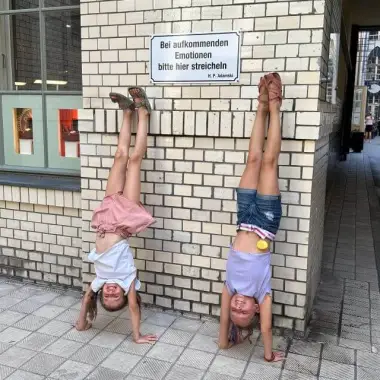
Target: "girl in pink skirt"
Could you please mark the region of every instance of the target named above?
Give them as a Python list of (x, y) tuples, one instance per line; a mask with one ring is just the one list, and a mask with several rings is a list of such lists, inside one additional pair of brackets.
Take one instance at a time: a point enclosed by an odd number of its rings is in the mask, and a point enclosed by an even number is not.
[[(91, 326), (91, 322), (96, 318), (97, 310), (97, 297), (105, 309), (110, 312), (120, 310), (128, 304), (130, 312), (133, 332), (133, 338), (136, 343), (149, 343), (157, 340), (156, 336), (152, 335), (140, 336), (141, 301), (137, 291), (140, 287), (140, 283), (136, 275), (136, 269), (128, 240), (131, 235), (139, 233), (155, 222), (154, 218), (140, 203), (141, 184), (140, 179), (141, 164), (147, 148), (147, 135), (148, 123), (151, 107), (144, 91), (137, 87), (131, 87), (128, 91), (134, 101), (120, 94), (111, 93), (109, 98), (124, 111), (123, 122), (120, 132), (118, 145), (107, 183), (105, 197), (100, 206), (94, 212), (91, 226), (97, 231), (96, 246), (89, 254), (89, 261), (94, 263), (96, 276), (83, 298), (81, 310), (76, 326), (77, 330), (88, 330)], [(136, 109), (138, 113), (138, 127), (134, 151), (130, 154), (131, 130), (132, 115)]]

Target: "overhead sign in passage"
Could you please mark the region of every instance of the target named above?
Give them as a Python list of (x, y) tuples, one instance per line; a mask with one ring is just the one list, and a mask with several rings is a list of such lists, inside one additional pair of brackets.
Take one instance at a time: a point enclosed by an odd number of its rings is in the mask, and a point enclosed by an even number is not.
[(150, 50), (150, 75), (152, 83), (183, 83), (216, 82), (238, 82), (240, 75), (240, 33), (236, 32), (220, 32), (216, 33), (182, 34), (158, 35), (151, 36)]

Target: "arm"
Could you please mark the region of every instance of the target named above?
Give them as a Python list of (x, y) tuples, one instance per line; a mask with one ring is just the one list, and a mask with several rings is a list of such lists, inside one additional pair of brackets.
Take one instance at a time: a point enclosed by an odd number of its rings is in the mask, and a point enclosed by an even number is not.
[(229, 341), (230, 315), (230, 307), (231, 297), (225, 284), (222, 291), (221, 306), (220, 319), (219, 342), (219, 348), (226, 349), (230, 347)]
[(128, 301), (129, 309), (131, 317), (133, 339), (135, 343), (151, 343), (158, 340), (155, 335), (149, 335), (141, 336), (140, 332), (140, 328), (141, 312), (140, 307), (137, 301), (137, 295), (135, 287), (135, 282), (133, 282), (128, 293)]
[(75, 326), (78, 331), (82, 331), (87, 330), (93, 325), (87, 320), (87, 316), (91, 302), (92, 302), (92, 298), (94, 294), (90, 286), (87, 290), (82, 300), (82, 303), (79, 316)]
[(264, 299), (263, 303), (260, 304), (260, 318), (261, 332), (264, 348), (264, 359), (267, 361), (278, 361), (283, 360), (283, 354), (278, 352), (273, 352), (272, 335), (272, 300), (270, 295), (266, 295)]

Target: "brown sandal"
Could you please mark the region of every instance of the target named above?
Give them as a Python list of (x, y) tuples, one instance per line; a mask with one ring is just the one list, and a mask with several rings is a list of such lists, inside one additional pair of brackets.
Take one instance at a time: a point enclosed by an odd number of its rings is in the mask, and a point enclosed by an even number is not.
[[(136, 108), (145, 107), (149, 114), (151, 114), (152, 110), (150, 103), (144, 90), (140, 87), (130, 87), (128, 90), (134, 102), (134, 105)], [(136, 99), (141, 99), (141, 101), (137, 102), (136, 103)]]
[(283, 98), (282, 95), (282, 83), (280, 75), (277, 73), (272, 73), (264, 76), (264, 78), (269, 95), (269, 102), (275, 101), (279, 101), (281, 107)]
[(134, 110), (134, 104), (132, 100), (123, 95), (119, 93), (113, 92), (112, 91), (109, 95), (110, 98), (113, 103), (118, 103), (120, 109), (125, 110), (125, 109), (129, 109)]
[(258, 101), (266, 108), (268, 107), (269, 95), (269, 94), (265, 78), (261, 76), (260, 80), (259, 85), (258, 84), (259, 90)]

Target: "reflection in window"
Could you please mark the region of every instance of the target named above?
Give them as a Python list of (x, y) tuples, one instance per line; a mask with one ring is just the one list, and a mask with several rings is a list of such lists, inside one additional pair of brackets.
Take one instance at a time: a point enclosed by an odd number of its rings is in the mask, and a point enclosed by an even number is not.
[(65, 6), (69, 6), (80, 5), (80, 0), (44, 0), (44, 7), (54, 7)]
[(74, 90), (81, 91), (82, 87), (81, 82), (81, 41), (80, 18), (79, 10), (73, 11), (59, 11), (49, 12), (45, 14), (46, 35), (46, 46), (47, 90)]
[(61, 156), (66, 157), (79, 157), (80, 154), (79, 149), (79, 142), (78, 119), (78, 111), (70, 109), (63, 109), (58, 111), (59, 113), (59, 151)]
[(34, 82), (41, 77), (40, 41), (39, 26), (39, 22), (38, 13), (28, 13), (10, 16), (13, 36), (14, 76), (14, 88), (20, 90), (37, 90), (41, 89), (41, 84)]
[(32, 109), (28, 108), (17, 108), (13, 110), (14, 130), (14, 138), (15, 152), (19, 154), (29, 155), (33, 155), (33, 126)]
[(22, 9), (35, 8), (39, 6), (39, 0), (11, 0), (11, 9)]

